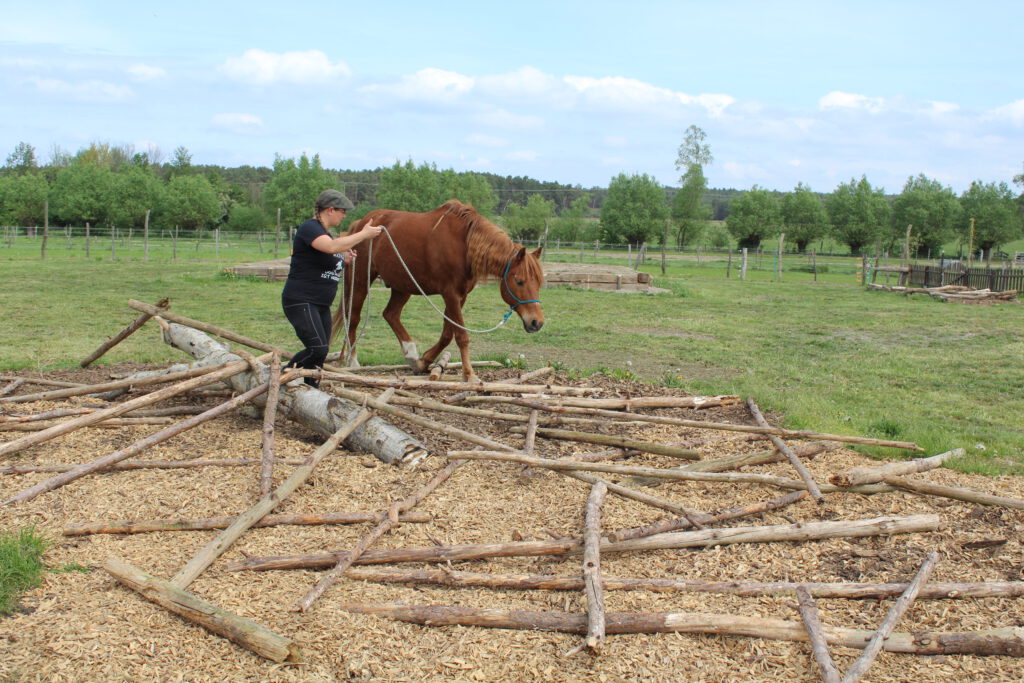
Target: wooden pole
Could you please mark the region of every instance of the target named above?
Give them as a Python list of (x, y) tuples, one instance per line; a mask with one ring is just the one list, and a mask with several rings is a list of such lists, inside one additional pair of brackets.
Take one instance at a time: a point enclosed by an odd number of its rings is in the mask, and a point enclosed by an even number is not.
[(235, 615), (175, 586), (171, 583), (142, 571), (117, 558), (110, 557), (104, 562), (103, 568), (122, 584), (138, 592), (151, 601), (180, 616), (228, 639), (244, 648), (272, 661), (281, 662), (302, 662), (301, 650), (294, 641), (275, 634), (254, 621)]
[(742, 249), (741, 272), (741, 281), (745, 281), (746, 277), (748, 261), (748, 251), (747, 247)]
[(144, 260), (149, 261), (149, 221), (151, 210), (147, 208), (144, 219)]
[[(640, 590), (663, 593), (668, 592), (720, 594), (742, 597), (765, 597), (790, 595), (802, 588), (813, 597), (830, 599), (877, 600), (897, 597), (907, 589), (909, 583), (861, 583), (712, 581), (602, 575), (602, 584), (605, 591), (625, 591)], [(526, 590), (579, 591), (584, 589), (583, 577), (577, 576), (505, 574), (459, 571), (448, 568), (434, 570), (420, 569), (407, 570), (369, 566), (351, 567), (346, 573), (347, 578), (374, 582), (422, 584), (456, 587), (479, 587), (497, 589)], [(1024, 582), (937, 582), (924, 585), (918, 594), (918, 599), (942, 600), (948, 599), (1000, 598), (1017, 599), (1024, 597)]]
[(112, 417), (116, 417), (143, 406), (149, 405), (226, 378), (247, 370), (248, 366), (245, 361), (239, 361), (219, 367), (206, 367), (206, 373), (108, 408), (94, 412), (34, 434), (0, 445), (0, 456), (18, 452), (53, 438)]
[(167, 321), (174, 322), (236, 342), (252, 348), (267, 352), (278, 352), (281, 358), (287, 359), (291, 358), (291, 354), (283, 350), (263, 342), (240, 335), (224, 328), (175, 314), (169, 311), (161, 311), (155, 307), (135, 300), (129, 300), (128, 305), (137, 310), (155, 316), (160, 316)]
[[(191, 559), (171, 580), (171, 584), (182, 589), (187, 587), (246, 531), (285, 500), (307, 481), (321, 460), (336, 449), (355, 429), (371, 417), (371, 412), (364, 408), (360, 413), (346, 423), (309, 456), (304, 464), (298, 468), (273, 492), (263, 496), (253, 507), (239, 515), (233, 523)], [(385, 403), (390, 397), (391, 393), (386, 393), (379, 399)]]
[(273, 470), (274, 458), (273, 453), (275, 434), (275, 424), (279, 394), (281, 365), (279, 353), (274, 352), (271, 360), (268, 396), (264, 409), (262, 436), (262, 456), (260, 480), (261, 495), (269, 494), (273, 487)]
[(603, 645), (605, 638), (605, 610), (602, 583), (600, 557), (601, 527), (601, 508), (607, 492), (607, 488), (602, 481), (593, 485), (586, 507), (583, 542), (582, 572), (586, 589), (588, 627), (585, 644), (591, 651), (598, 652)]
[[(701, 456), (698, 451), (654, 442), (643, 441), (605, 434), (581, 432), (548, 428), (537, 428), (537, 435), (545, 438), (597, 444), (630, 450), (656, 454), (679, 459), (692, 460), (699, 460)], [(515, 424), (510, 431), (517, 433), (525, 429)]]
[[(586, 615), (569, 613), (458, 607), (344, 603), (338, 608), (348, 612), (384, 616), (397, 620), (434, 626), (460, 625), (531, 630), (556, 631), (583, 634), (586, 630)], [(611, 634), (632, 633), (692, 633), (741, 636), (798, 642), (805, 642), (809, 639), (805, 629), (799, 621), (725, 614), (701, 613), (630, 613), (616, 612), (607, 614), (607, 632)], [(933, 632), (893, 633), (883, 646), (885, 651), (924, 655), (957, 654), (1024, 656), (1024, 627), (1008, 627), (998, 629), (970, 632)], [(871, 635), (870, 630), (824, 627), (824, 635), (830, 645), (862, 649)]]
[[(65, 525), (62, 532), (64, 536), (79, 536), (99, 534), (126, 534), (149, 533), (159, 531), (184, 531), (222, 529), (227, 528), (236, 519), (237, 515), (197, 519), (125, 520), (102, 522), (71, 523)], [(267, 515), (257, 522), (254, 527), (266, 527), (282, 525), (315, 525), (356, 524), (376, 521), (379, 517), (379, 513), (369, 512), (335, 512), (333, 513), (314, 513)], [(401, 515), (399, 521), (405, 523), (421, 523), (433, 521), (433, 517), (425, 513), (409, 513)]]
[[(938, 515), (913, 515), (904, 517), (882, 517), (869, 519), (710, 529), (669, 533), (617, 542), (602, 541), (601, 553), (643, 551), (747, 543), (805, 541), (829, 538), (863, 537), (935, 531), (941, 525)], [(498, 557), (525, 557), (568, 554), (582, 552), (582, 540), (573, 539), (405, 548), (367, 551), (357, 560), (356, 564), (389, 564), (399, 562), (449, 562)], [(256, 557), (230, 563), (226, 567), (228, 571), (313, 568), (332, 567), (345, 556), (343, 552)]]
[(916, 598), (921, 586), (928, 580), (938, 560), (938, 552), (931, 551), (924, 561), (915, 577), (906, 590), (897, 600), (878, 629), (865, 646), (864, 651), (853, 664), (842, 679), (842, 683), (856, 683), (868, 669), (879, 652), (883, 649), (885, 642), (890, 636), (896, 624)]
[(1024, 500), (993, 495), (958, 487), (949, 487), (897, 477), (887, 477), (884, 482), (892, 486), (917, 493), (959, 500), (984, 505), (989, 505), (1024, 510)]
[[(228, 412), (266, 391), (266, 385), (261, 385), (216, 407), (171, 426), (134, 443), (128, 447), (117, 451), (53, 477), (23, 491), (0, 504), (0, 506), (30, 500), (45, 492), (53, 490), (94, 472), (104, 469), (191, 428)], [(79, 421), (95, 416), (97, 412), (75, 420)], [(140, 398), (147, 398), (151, 394)], [(208, 375), (200, 379), (212, 376)]]
[(393, 504), (380, 518), (375, 528), (361, 539), (354, 548), (338, 561), (334, 568), (313, 587), (297, 604), (293, 609), (297, 611), (306, 612), (315, 600), (345, 572), (367, 549), (397, 523), (401, 514), (415, 506), (451, 476), (466, 461), (452, 461), (421, 489), (404, 500)]
[(48, 238), (48, 228), (49, 206), (48, 200), (44, 200), (44, 216), (43, 237), (41, 245), (41, 260), (45, 260), (46, 256), (46, 250)]
[(812, 647), (812, 651), (821, 671), (823, 680), (827, 683), (840, 683), (840, 677), (829, 652), (827, 643), (823, 634), (819, 614), (813, 598), (802, 584), (796, 587), (796, 594), (798, 598), (798, 607)]
[[(819, 503), (823, 503), (823, 496), (812, 476), (800, 459), (780, 438), (774, 435), (769, 435), (769, 438), (778, 450), (785, 454), (792, 465), (796, 469), (811, 495)], [(748, 397), (747, 402), (748, 408), (758, 424), (763, 427), (769, 426), (767, 421), (754, 401)]]
[[(114, 346), (122, 341), (145, 324), (154, 314), (146, 312), (140, 315), (130, 324), (109, 340), (105, 342), (92, 353), (80, 362), (80, 367), (86, 367), (103, 355)], [(154, 306), (161, 311), (165, 311), (169, 305), (169, 299), (163, 298)], [(149, 212), (147, 210), (147, 226)]]

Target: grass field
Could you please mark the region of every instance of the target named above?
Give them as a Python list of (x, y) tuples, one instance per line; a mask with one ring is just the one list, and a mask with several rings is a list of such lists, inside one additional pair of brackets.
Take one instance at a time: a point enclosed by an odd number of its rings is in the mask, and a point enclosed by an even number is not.
[[(955, 467), (990, 473), (1024, 473), (1024, 305), (960, 305), (866, 290), (857, 285), (858, 261), (850, 257), (820, 258), (827, 271), (817, 275), (799, 270), (809, 262), (802, 256), (787, 256), (778, 280), (772, 254), (751, 262), (746, 281), (739, 280), (736, 260), (727, 280), (724, 260), (678, 256), (668, 259), (663, 277), (658, 254), (642, 266), (668, 294), (641, 295), (553, 288), (541, 292), (547, 323), (538, 334), (526, 335), (514, 318), (498, 332), (473, 336), (474, 359), (507, 360), (533, 369), (548, 363), (581, 375), (598, 371), (654, 383), (666, 383), (699, 393), (734, 393), (754, 398), (763, 410), (780, 412), (786, 427), (915, 441), (932, 454), (962, 446), (969, 453)], [(173, 310), (291, 350), (297, 345), (279, 307), (281, 284), (223, 275), (224, 266), (274, 257), (256, 245), (222, 245), (218, 260), (209, 244), (179, 251), (176, 261), (164, 256), (144, 261), (140, 247), (121, 248), (113, 261), (109, 249), (84, 258), (81, 250), (52, 243), (43, 262), (38, 247), (21, 238), (13, 248), (0, 248), (0, 369), (71, 367), (138, 315), (125, 304), (130, 298), (151, 302), (169, 296)], [(362, 363), (401, 363), (398, 344), (380, 316), (388, 291), (374, 288), (360, 349)], [(177, 361), (182, 355), (161, 342), (156, 330), (148, 326), (112, 350), (100, 363)], [(488, 328), (499, 322), (506, 309), (492, 283), (471, 294), (465, 313), (469, 327)], [(414, 297), (404, 320), (422, 350), (435, 341), (441, 325), (434, 310)], [(874, 456), (900, 456), (892, 451), (864, 449)], [(552, 259), (576, 260), (576, 253), (550, 255)]]

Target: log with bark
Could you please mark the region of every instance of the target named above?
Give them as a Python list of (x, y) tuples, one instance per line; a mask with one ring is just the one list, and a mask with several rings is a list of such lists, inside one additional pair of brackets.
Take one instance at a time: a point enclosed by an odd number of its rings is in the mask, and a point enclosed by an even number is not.
[[(680, 579), (612, 576), (605, 574), (601, 580), (605, 591), (635, 591), (725, 594), (743, 597), (758, 597), (792, 595), (800, 586), (815, 598), (862, 600), (878, 600), (895, 598), (907, 590), (909, 583), (766, 582), (736, 581), (707, 581)], [(347, 578), (384, 583), (422, 584), (455, 587), (475, 587), (499, 589), (530, 590), (579, 591), (585, 587), (581, 576), (510, 574), (459, 571), (447, 568), (440, 570), (409, 570), (385, 568), (374, 566), (351, 567), (346, 573)], [(923, 586), (916, 597), (930, 600), (992, 598), (1024, 599), (1024, 582), (932, 582)]]
[[(596, 444), (649, 453), (687, 460), (700, 460), (700, 453), (696, 450), (677, 447), (665, 444), (638, 440), (618, 436), (595, 433), (546, 428), (537, 428), (537, 435), (544, 438), (554, 439)], [(512, 426), (510, 431), (514, 433), (525, 433), (525, 427)]]
[(814, 657), (818, 665), (825, 683), (840, 683), (840, 677), (830, 653), (823, 633), (819, 614), (813, 598), (804, 586), (798, 585), (796, 589), (799, 610), (811, 644)]
[[(113, 337), (102, 344), (92, 353), (80, 362), (80, 367), (85, 368), (103, 355), (109, 350), (136, 331), (157, 313), (143, 312), (125, 328), (119, 332)], [(161, 315), (166, 312), (169, 305), (169, 301), (166, 297), (157, 302), (155, 307)]]
[[(338, 608), (352, 613), (371, 614), (408, 622), (434, 626), (464, 625), (481, 627), (555, 631), (584, 634), (587, 627), (585, 614), (441, 606), (437, 605), (419, 606), (392, 604), (341, 603)], [(808, 642), (808, 636), (802, 624), (796, 621), (725, 614), (672, 612), (668, 613), (631, 613), (615, 612), (606, 615), (607, 633), (693, 633), (717, 635), (733, 635), (799, 642)], [(892, 633), (883, 646), (884, 651), (923, 655), (950, 655), (954, 654), (1024, 656), (1024, 629), (1017, 626), (970, 632), (947, 632), (917, 631), (905, 633)], [(825, 626), (822, 632), (829, 645), (862, 649), (872, 636), (873, 631)]]
[[(236, 519), (237, 515), (197, 519), (178, 518), (157, 520), (128, 520), (101, 522), (70, 523), (65, 525), (62, 532), (66, 536), (80, 536), (98, 534), (132, 534), (162, 531), (182, 531), (224, 529), (231, 525)], [(253, 528), (283, 525), (322, 525), (366, 523), (376, 521), (379, 517), (379, 513), (369, 512), (337, 512), (333, 513), (313, 513), (266, 515), (253, 525)], [(432, 521), (433, 517), (427, 513), (411, 512), (400, 515), (399, 521), (403, 523), (423, 523)]]
[[(811, 474), (799, 458), (780, 437), (770, 433), (769, 438), (778, 450), (785, 455), (804, 483), (813, 498), (819, 503), (823, 503), (823, 496)], [(757, 424), (762, 427), (770, 426), (757, 405), (752, 399), (748, 398), (746, 403)]]
[[(745, 542), (784, 542), (929, 532), (939, 529), (940, 521), (938, 515), (914, 515), (905, 517), (883, 517), (870, 519), (727, 528), (669, 533), (617, 542), (602, 541), (601, 553), (673, 549), (721, 545)], [(583, 541), (572, 539), (418, 547), (366, 551), (355, 564), (385, 564), (405, 562), (449, 562), (501, 557), (523, 557), (580, 553)], [(315, 568), (333, 567), (345, 554), (344, 550), (335, 552), (248, 558), (225, 565), (228, 571)]]
[(1024, 510), (1024, 500), (994, 495), (959, 487), (953, 487), (934, 484), (898, 477), (887, 477), (884, 481), (888, 485), (901, 489), (921, 494), (947, 498), (984, 505), (998, 506)]

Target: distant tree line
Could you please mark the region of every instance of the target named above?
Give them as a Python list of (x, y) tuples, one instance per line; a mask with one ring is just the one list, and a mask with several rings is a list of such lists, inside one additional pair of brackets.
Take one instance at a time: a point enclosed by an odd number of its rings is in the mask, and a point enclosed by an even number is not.
[[(319, 155), (274, 159), (272, 167), (195, 165), (187, 148), (178, 147), (167, 162), (155, 147), (140, 153), (129, 147), (94, 143), (72, 155), (55, 147), (47, 164), (40, 163), (34, 146), (19, 142), (0, 170), (0, 223), (7, 225), (41, 225), (46, 209), (52, 225), (139, 228), (147, 218), (153, 228), (210, 229), (261, 231), (297, 225), (310, 216), (314, 197), (325, 188), (341, 189), (357, 204), (347, 219), (353, 220), (378, 207), (415, 211), (429, 211), (454, 197), (501, 223), (516, 239), (668, 245), (679, 247), (698, 244), (755, 248), (782, 233), (800, 252), (827, 236), (848, 246), (853, 254), (881, 247), (892, 251), (905, 242), (909, 231), (911, 248), (916, 254), (937, 256), (942, 246), (956, 239), (967, 248), (989, 252), (1024, 235), (1024, 194), (1016, 195), (1005, 182), (975, 182), (961, 195), (922, 174), (908, 179), (900, 195), (886, 195), (864, 177), (839, 184), (830, 194), (820, 194), (799, 183), (792, 192), (771, 191), (755, 186), (748, 190), (708, 188), (703, 168), (714, 161), (703, 130), (690, 125), (678, 150), (676, 167), (681, 173), (679, 187), (665, 187), (646, 174), (617, 174), (605, 188), (572, 186), (525, 177), (454, 171), (411, 160), (372, 170), (335, 170), (323, 168)], [(1024, 188), (1024, 172), (1012, 180)]]

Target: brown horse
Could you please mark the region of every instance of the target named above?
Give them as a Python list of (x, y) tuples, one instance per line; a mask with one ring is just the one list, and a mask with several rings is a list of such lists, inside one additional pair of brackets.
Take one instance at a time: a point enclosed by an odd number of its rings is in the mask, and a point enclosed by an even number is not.
[[(499, 277), (500, 296), (510, 307), (505, 319), (515, 310), (528, 333), (537, 332), (545, 322), (537, 293), (543, 283), (543, 273), (539, 262), (540, 248), (531, 253), (471, 207), (451, 199), (433, 211), (422, 213), (377, 209), (354, 223), (348, 232), (355, 233), (368, 223), (385, 226), (385, 231), (368, 245), (358, 248), (356, 259), (346, 268), (341, 302), (333, 317), (334, 335), (347, 323), (347, 343), (351, 365), (358, 365), (355, 350), (358, 326), (370, 283), (380, 276), (391, 291), (383, 316), (401, 343), (403, 355), (414, 371), (424, 373), (454, 337), (460, 350), (464, 381), (477, 380), (471, 365), (468, 330), (464, 327), (462, 309), (469, 293), (482, 278)], [(439, 341), (421, 356), (400, 318), (403, 308), (413, 294), (440, 294), (444, 302), (444, 324)]]

